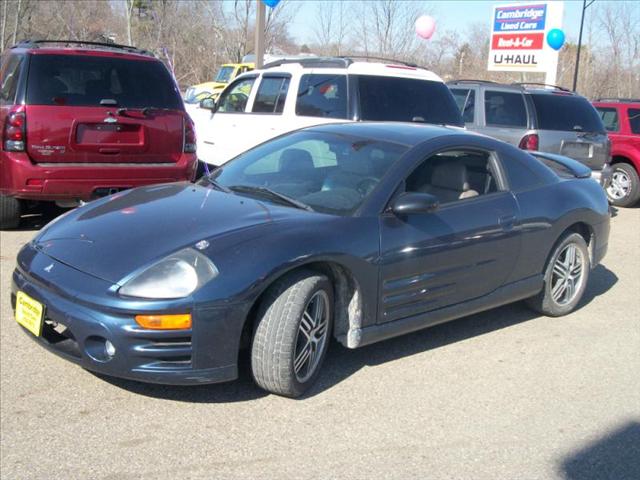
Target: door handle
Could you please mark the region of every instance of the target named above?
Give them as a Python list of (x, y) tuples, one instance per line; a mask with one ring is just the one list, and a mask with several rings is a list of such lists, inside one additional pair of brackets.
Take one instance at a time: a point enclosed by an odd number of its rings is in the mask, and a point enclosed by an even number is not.
[(500, 217), (499, 218), (499, 224), (503, 229), (504, 230), (511, 230), (514, 226), (516, 218), (514, 215), (505, 215)]

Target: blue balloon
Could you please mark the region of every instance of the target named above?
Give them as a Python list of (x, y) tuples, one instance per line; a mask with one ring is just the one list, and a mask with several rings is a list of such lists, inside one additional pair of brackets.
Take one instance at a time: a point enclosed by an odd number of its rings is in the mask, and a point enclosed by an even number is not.
[(262, 0), (264, 4), (270, 7), (271, 8), (275, 8), (280, 1), (281, 0)]
[(561, 49), (565, 41), (565, 33), (561, 30), (556, 28), (549, 31), (547, 35), (547, 42), (549, 46), (553, 49), (557, 51)]

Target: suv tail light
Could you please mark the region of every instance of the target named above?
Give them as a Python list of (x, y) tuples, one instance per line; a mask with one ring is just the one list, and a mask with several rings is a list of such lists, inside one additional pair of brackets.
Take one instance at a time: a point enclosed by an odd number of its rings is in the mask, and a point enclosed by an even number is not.
[(184, 126), (183, 139), (184, 137), (183, 146), (183, 153), (196, 153), (196, 137), (195, 128), (193, 122), (189, 117), (185, 117), (184, 122)]
[(539, 147), (539, 136), (536, 134), (526, 134), (521, 140), (519, 144), (519, 148), (524, 150), (537, 151)]
[(20, 152), (25, 151), (26, 137), (26, 113), (23, 106), (19, 106), (8, 114), (5, 122), (3, 134), (3, 148), (5, 151)]

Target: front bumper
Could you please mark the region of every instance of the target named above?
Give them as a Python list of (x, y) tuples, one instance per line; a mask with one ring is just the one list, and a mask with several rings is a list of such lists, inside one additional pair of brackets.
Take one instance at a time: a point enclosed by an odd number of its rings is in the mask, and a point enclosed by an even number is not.
[[(189, 309), (193, 319), (193, 328), (188, 330), (149, 330), (141, 328), (134, 320), (136, 311), (116, 308), (112, 300), (101, 307), (86, 299), (95, 299), (96, 292), (109, 289), (108, 283), (77, 271), (40, 253), (35, 253), (30, 255), (28, 271), (18, 266), (13, 275), (11, 299), (14, 310), (17, 292), (21, 291), (45, 305), (44, 322), (41, 335), (37, 338), (25, 329), (26, 334), (48, 350), (89, 370), (111, 376), (153, 383), (183, 385), (224, 382), (237, 379), (237, 362), (243, 315), (243, 309), (238, 305), (197, 307), (192, 305)], [(48, 270), (54, 274), (52, 281), (34, 274), (53, 264)], [(105, 340), (115, 345), (115, 355), (108, 357), (105, 353)], [(152, 313), (148, 305), (138, 301), (137, 313)], [(76, 290), (67, 291), (74, 286), (79, 286)], [(60, 289), (60, 283), (67, 284)]]
[(612, 175), (613, 170), (609, 164), (605, 164), (604, 168), (601, 170), (592, 170), (591, 178), (597, 181), (604, 189), (608, 188), (611, 181)]

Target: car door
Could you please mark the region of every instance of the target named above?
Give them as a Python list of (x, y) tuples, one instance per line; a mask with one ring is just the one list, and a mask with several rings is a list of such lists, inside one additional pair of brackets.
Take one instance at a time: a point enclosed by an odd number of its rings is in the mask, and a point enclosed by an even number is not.
[[(515, 198), (508, 189), (494, 153), (473, 148), (450, 150), (429, 156), (408, 176), (398, 191), (421, 191), (429, 193), (428, 189), (434, 183), (441, 205), (432, 213), (407, 215), (401, 218), (388, 211), (380, 217), (381, 253), (379, 309), (379, 323), (404, 319), (487, 295), (502, 286), (515, 266), (520, 249), (521, 238), (517, 228), (518, 220), (518, 208)], [(469, 190), (475, 191), (475, 195), (460, 199), (440, 193), (435, 178), (437, 166), (449, 162), (464, 162), (474, 173), (467, 178), (468, 187), (466, 195), (470, 195)]]
[(253, 100), (257, 75), (240, 78), (231, 83), (222, 93), (216, 105), (216, 109), (208, 114), (208, 119), (200, 116), (193, 119), (196, 124), (196, 132), (198, 136), (198, 158), (212, 165), (220, 165), (254, 145), (251, 134), (246, 127), (249, 115), (247, 111)]
[(482, 88), (482, 98), (477, 104), (482, 105), (480, 123), (477, 131), (481, 133), (517, 146), (532, 126), (526, 103), (523, 94), (517, 91), (510, 91), (491, 88)]

